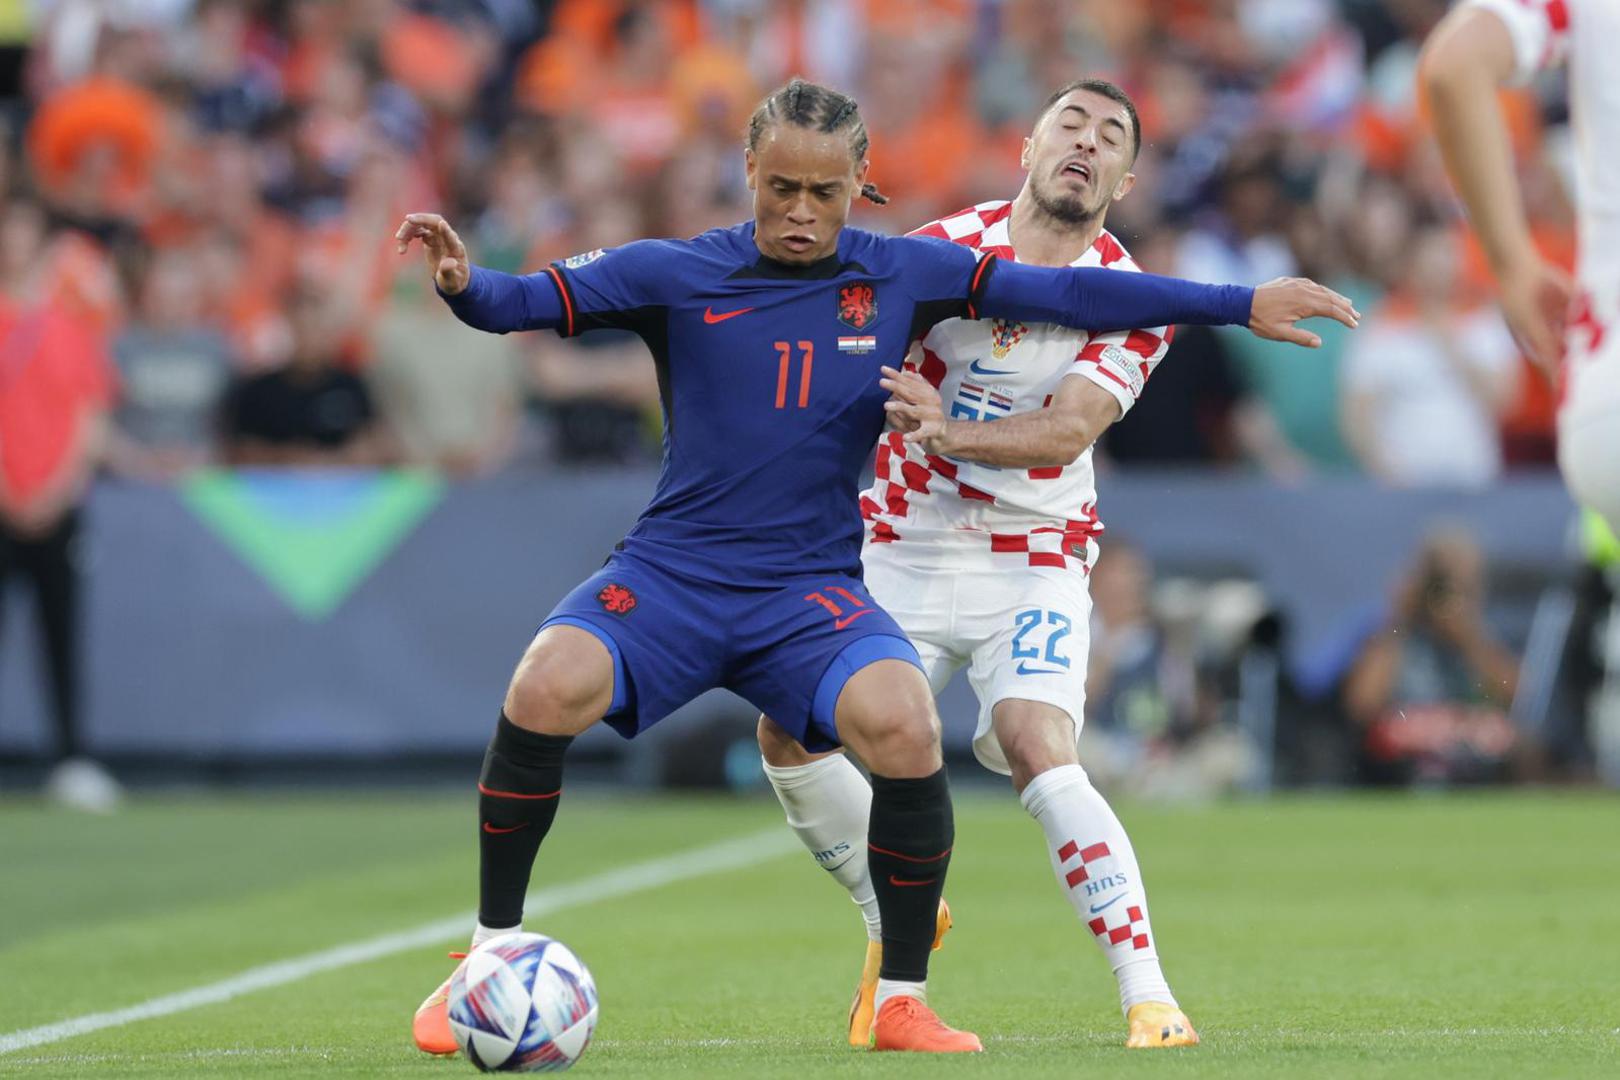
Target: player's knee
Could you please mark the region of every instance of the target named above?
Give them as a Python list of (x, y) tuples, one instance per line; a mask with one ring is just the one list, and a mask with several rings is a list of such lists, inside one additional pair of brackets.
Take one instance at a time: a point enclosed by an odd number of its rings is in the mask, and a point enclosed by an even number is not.
[(886, 717), (876, 718), (862, 727), (862, 738), (858, 751), (872, 769), (879, 774), (893, 778), (929, 776), (943, 765), (939, 722), (936, 714), (930, 708), (924, 711), (902, 711)]
[(612, 659), (605, 646), (585, 631), (565, 626), (549, 628), (536, 638), (519, 663), (510, 683), (505, 703), (506, 716), (521, 727), (550, 734), (574, 734), (600, 719), (611, 704), (614, 675)]
[(1061, 766), (1078, 764), (1073, 719), (1063, 710), (1047, 704), (1020, 700), (1006, 700), (997, 704), (993, 714), (993, 723), (999, 745), (1011, 771), (1014, 785), (1020, 791), (1035, 776)]
[(926, 738), (921, 732), (898, 732), (875, 741), (867, 753), (868, 764), (875, 773), (893, 779), (919, 778), (933, 775), (943, 767), (943, 758), (937, 732)]
[(862, 669), (849, 680), (839, 698), (836, 711), (836, 723), (841, 739), (875, 772), (895, 779), (930, 775), (941, 767), (940, 728), (928, 683), (915, 666), (900, 660), (881, 660)]

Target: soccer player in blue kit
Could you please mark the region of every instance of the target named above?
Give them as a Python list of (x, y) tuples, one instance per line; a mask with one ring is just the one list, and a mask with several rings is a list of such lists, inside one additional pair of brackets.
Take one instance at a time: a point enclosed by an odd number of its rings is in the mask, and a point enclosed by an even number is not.
[[(913, 645), (862, 585), (858, 478), (886, 421), (879, 367), (899, 367), (911, 343), (945, 318), (992, 316), (1102, 331), (1181, 322), (1246, 325), (1261, 336), (1299, 342), (1309, 336), (1292, 324), (1313, 315), (1353, 321), (1349, 301), (1310, 281), (1287, 279), (1252, 290), (1096, 269), (1053, 269), (1000, 262), (944, 240), (888, 237), (843, 226), (857, 194), (883, 201), (867, 180), (867, 134), (853, 98), (797, 79), (767, 97), (750, 121), (745, 158), (755, 220), (686, 240), (645, 240), (572, 258), (523, 277), (474, 267), (454, 230), (437, 214), (410, 214), (396, 233), (401, 252), (419, 240), (441, 296), (465, 323), (493, 333), (551, 327), (566, 336), (601, 327), (632, 329), (646, 341), (657, 367), (665, 418), (663, 469), (652, 501), (603, 568), (559, 602), (515, 668), (479, 780), (481, 888), (473, 946), (519, 928), (533, 861), (558, 809), (564, 753), (572, 738), (602, 719), (629, 738), (710, 688), (725, 686), (764, 710), (810, 752), (848, 746), (873, 773), (867, 856), (882, 918), (882, 965), (874, 1026), (876, 1049), (952, 1052), (981, 1050), (977, 1036), (947, 1027), (925, 1004), (925, 979), (954, 834), (933, 698)], [(412, 1029), (419, 1047), (435, 1054), (455, 1051), (445, 1011), (448, 980), (419, 1008)]]

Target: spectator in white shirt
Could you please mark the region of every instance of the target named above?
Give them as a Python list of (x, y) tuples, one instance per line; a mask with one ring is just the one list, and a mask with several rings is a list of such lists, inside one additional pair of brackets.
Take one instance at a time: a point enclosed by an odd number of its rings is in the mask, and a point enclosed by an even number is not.
[(1342, 405), (1345, 436), (1368, 473), (1399, 486), (1483, 487), (1497, 476), (1503, 463), (1498, 419), (1517, 389), (1517, 352), (1509, 332), (1494, 308), (1459, 306), (1459, 247), (1455, 234), (1437, 225), (1417, 230), (1410, 248), (1410, 258), (1392, 295), (1351, 344), (1344, 368)]

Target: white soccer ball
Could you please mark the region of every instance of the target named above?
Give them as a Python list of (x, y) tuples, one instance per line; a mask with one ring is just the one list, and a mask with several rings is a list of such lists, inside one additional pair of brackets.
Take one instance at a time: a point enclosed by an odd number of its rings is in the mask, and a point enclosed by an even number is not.
[(456, 1041), (469, 1060), (482, 1071), (540, 1072), (565, 1070), (580, 1058), (589, 1043), (598, 1017), (598, 996), (589, 970), (564, 944), (539, 934), (518, 932), (495, 937), (471, 952), (452, 978), (448, 1003), (450, 1025)]

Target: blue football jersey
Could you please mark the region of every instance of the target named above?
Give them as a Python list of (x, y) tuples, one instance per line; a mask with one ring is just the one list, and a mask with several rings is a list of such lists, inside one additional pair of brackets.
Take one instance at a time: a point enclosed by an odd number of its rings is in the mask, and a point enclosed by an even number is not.
[(842, 230), (835, 255), (805, 266), (782, 264), (759, 253), (751, 222), (684, 240), (646, 240), (560, 262), (549, 270), (565, 302), (559, 333), (569, 335), (604, 327), (630, 329), (646, 340), (656, 364), (664, 411), (664, 458), (656, 494), (624, 541), (625, 549), (680, 573), (733, 585), (773, 585), (785, 574), (836, 572), (859, 575), (862, 526), (857, 503), (860, 473), (886, 423), (878, 367), (900, 367), (912, 342), (939, 321), (968, 314), (980, 263), (969, 249), (934, 239), (889, 237), (851, 228)]

